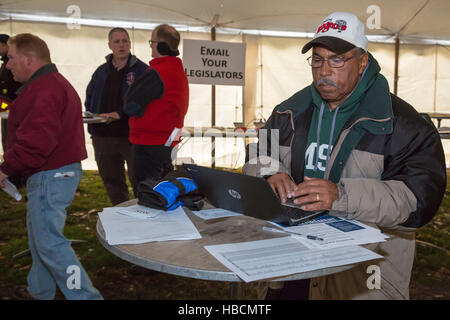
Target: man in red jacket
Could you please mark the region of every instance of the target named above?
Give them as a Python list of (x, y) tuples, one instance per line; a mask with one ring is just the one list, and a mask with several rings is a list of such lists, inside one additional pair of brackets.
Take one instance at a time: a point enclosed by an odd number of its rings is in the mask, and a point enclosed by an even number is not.
[(28, 286), (17, 286), (15, 292), (15, 298), (20, 299), (54, 299), (57, 285), (67, 299), (103, 299), (92, 284), (71, 246), (71, 242), (64, 237), (63, 232), (66, 216), (66, 208), (71, 204), (82, 175), (81, 160), (87, 158), (82, 120), (81, 101), (75, 90), (51, 62), (49, 49), (43, 40), (31, 34), (21, 34), (9, 39), (8, 66), (17, 82), (23, 83), (18, 96), (13, 102), (8, 121), (7, 149), (4, 155), (4, 161), (0, 166), (0, 187), (4, 188), (4, 180), (9, 177), (22, 176), (27, 177), (27, 225), (29, 245), (33, 261), (28, 277)]
[(150, 67), (143, 75), (131, 85), (125, 97), (124, 112), (130, 116), (130, 141), (133, 145), (132, 153), (133, 157), (135, 190), (137, 190), (140, 182), (149, 178), (159, 180), (173, 169), (171, 155), (172, 149), (178, 142), (171, 135), (174, 129), (181, 129), (184, 125), (184, 118), (187, 112), (189, 100), (189, 87), (181, 59), (176, 57), (179, 53), (178, 48), (180, 36), (176, 29), (171, 26), (164, 24), (155, 28), (152, 33), (150, 43), (153, 58), (150, 62)]

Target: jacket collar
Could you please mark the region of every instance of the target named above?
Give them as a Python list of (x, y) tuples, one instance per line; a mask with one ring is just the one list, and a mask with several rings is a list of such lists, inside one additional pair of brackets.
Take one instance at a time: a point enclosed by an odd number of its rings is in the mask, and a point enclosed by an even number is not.
[(19, 94), (31, 83), (41, 77), (47, 74), (53, 73), (54, 72), (58, 72), (58, 71), (55, 64), (51, 63), (45, 65), (40, 68), (32, 75), (28, 81), (27, 81), (20, 87), (19, 88), (16, 93)]
[[(136, 56), (130, 53), (129, 57), (128, 58), (128, 67), (130, 68), (136, 64), (138, 60)], [(107, 63), (112, 63), (113, 54), (111, 53), (104, 57), (106, 58)]]
[(354, 115), (354, 120), (365, 118), (368, 120), (377, 120), (375, 121), (364, 121), (360, 123), (360, 126), (365, 128), (374, 134), (388, 134), (392, 133), (393, 127), (393, 116), (392, 103), (387, 80), (383, 75), (379, 74), (373, 86), (367, 91)]
[(161, 56), (163, 57), (153, 58), (154, 59), (150, 60), (149, 65), (152, 66), (162, 63), (165, 61), (170, 60), (179, 60), (179, 58), (171, 56)]

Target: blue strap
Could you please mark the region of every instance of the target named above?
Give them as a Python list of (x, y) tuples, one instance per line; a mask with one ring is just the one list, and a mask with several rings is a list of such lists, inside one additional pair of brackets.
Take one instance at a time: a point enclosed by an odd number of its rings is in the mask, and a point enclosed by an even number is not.
[[(197, 189), (197, 187), (193, 180), (188, 178), (177, 178), (176, 181), (163, 181), (157, 184), (153, 189), (154, 191), (159, 193), (165, 198), (167, 202), (167, 206), (166, 206), (168, 210), (173, 210), (184, 203), (176, 200), (182, 194), (188, 193)], [(177, 182), (182, 184), (181, 188)]]

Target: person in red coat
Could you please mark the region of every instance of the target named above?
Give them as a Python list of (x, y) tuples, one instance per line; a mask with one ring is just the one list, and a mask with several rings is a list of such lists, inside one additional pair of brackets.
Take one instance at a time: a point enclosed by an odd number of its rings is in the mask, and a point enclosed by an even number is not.
[(27, 226), (29, 245), (32, 258), (32, 265), (28, 275), (28, 287), (24, 285), (16, 287), (14, 295), (16, 299), (54, 299), (57, 285), (67, 299), (102, 299), (100, 293), (95, 289), (72, 248), (71, 243), (63, 234), (67, 207), (71, 204), (82, 175), (81, 161), (87, 158), (82, 118), (81, 100), (75, 90), (51, 62), (50, 53), (46, 43), (38, 37), (31, 34), (20, 34), (9, 39), (8, 63), (6, 67), (11, 71), (16, 81), (23, 83), (12, 105), (8, 121), (7, 149), (3, 156), (5, 161), (0, 165), (0, 188), (4, 188), (4, 180), (9, 177), (21, 176), (26, 178), (27, 194)]
[(181, 59), (176, 56), (179, 55), (178, 47), (180, 40), (180, 34), (171, 26), (164, 24), (155, 28), (152, 33), (150, 43), (153, 58), (150, 62), (150, 66), (142, 76), (131, 85), (125, 97), (124, 112), (130, 116), (129, 124), (130, 128), (130, 141), (132, 145), (135, 190), (138, 190), (140, 182), (149, 178), (159, 180), (173, 169), (171, 156), (172, 150), (178, 141), (171, 141), (171, 135), (174, 129), (181, 129), (184, 125), (184, 119), (188, 109), (189, 99), (189, 89), (188, 82)]

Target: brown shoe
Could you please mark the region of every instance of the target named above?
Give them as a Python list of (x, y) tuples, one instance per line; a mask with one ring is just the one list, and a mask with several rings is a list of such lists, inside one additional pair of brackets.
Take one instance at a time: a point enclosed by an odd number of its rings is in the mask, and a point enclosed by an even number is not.
[(15, 300), (37, 300), (30, 294), (26, 285), (19, 285), (14, 288), (14, 292), (13, 297)]

